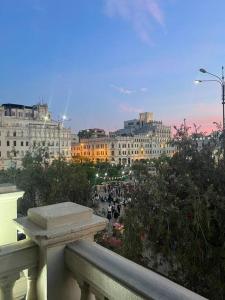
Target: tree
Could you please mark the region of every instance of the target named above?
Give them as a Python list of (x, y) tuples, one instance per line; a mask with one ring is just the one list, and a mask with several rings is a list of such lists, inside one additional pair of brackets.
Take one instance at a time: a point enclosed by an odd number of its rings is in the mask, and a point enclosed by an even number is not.
[(17, 185), (19, 188), (25, 191), (25, 193), (19, 207), (21, 213), (25, 214), (28, 208), (37, 206), (46, 205), (62, 202), (69, 201), (75, 202), (79, 204), (90, 206), (91, 205), (90, 198), (90, 184), (87, 171), (82, 166), (71, 163), (69, 163), (62, 159), (56, 160), (49, 164), (48, 155), (46, 149), (37, 149), (37, 150), (26, 155), (23, 161), (23, 167), (16, 179)]
[[(125, 248), (125, 256), (129, 255), (128, 251), (134, 251), (136, 262), (139, 257), (139, 263), (143, 263), (142, 255), (143, 249), (150, 253), (146, 266), (150, 267), (183, 285), (211, 299), (225, 299), (225, 189), (224, 158), (220, 155), (216, 157), (214, 153), (220, 153), (221, 143), (212, 139), (199, 150), (196, 140), (188, 131), (183, 125), (176, 133), (174, 143), (179, 151), (164, 163), (157, 164), (157, 176), (147, 176), (144, 182), (141, 181), (133, 195), (132, 204), (129, 208), (125, 218), (129, 224), (125, 226), (125, 240), (131, 241), (130, 226), (136, 229), (135, 235), (139, 240), (135, 243), (139, 245), (144, 230), (146, 241), (136, 248)], [(130, 219), (129, 215), (136, 216)]]

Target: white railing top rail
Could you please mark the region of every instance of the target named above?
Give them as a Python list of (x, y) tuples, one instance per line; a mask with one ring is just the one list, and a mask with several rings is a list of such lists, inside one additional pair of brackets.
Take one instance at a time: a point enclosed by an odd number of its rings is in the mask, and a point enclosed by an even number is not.
[(85, 281), (96, 290), (100, 291), (105, 297), (109, 297), (109, 299), (144, 299), (177, 300), (203, 300), (205, 298), (175, 283), (164, 277), (129, 260), (93, 242), (85, 240), (80, 240), (66, 246), (65, 252), (65, 262), (68, 268), (74, 275), (74, 277)]
[(38, 256), (38, 247), (35, 243), (30, 240), (23, 240), (11, 244), (5, 245), (0, 247), (0, 278), (10, 273), (23, 271), (23, 270), (37, 266)]

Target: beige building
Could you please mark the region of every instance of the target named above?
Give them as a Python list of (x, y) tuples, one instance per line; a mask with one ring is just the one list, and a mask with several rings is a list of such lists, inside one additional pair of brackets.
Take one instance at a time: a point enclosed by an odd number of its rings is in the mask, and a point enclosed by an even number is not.
[(124, 121), (124, 128), (110, 133), (109, 136), (101, 137), (92, 137), (83, 139), (81, 138), (79, 142), (73, 144), (71, 150), (72, 158), (82, 161), (88, 160), (94, 162), (109, 162), (113, 164), (131, 164), (137, 160), (146, 160), (160, 157), (163, 154), (171, 157), (175, 152), (175, 148), (171, 144), (171, 127), (163, 124), (162, 121), (154, 121), (152, 112), (139, 113), (139, 119)]
[(163, 154), (168, 156), (172, 156), (175, 152), (175, 148), (171, 146), (169, 142), (169, 138), (162, 137), (157, 135), (137, 135), (133, 136), (128, 136), (124, 137), (122, 136), (99, 138), (82, 139), (79, 143), (74, 144), (71, 149), (72, 157), (81, 161), (85, 161), (86, 160), (94, 162), (109, 162), (113, 164), (131, 164), (137, 160), (145, 160), (159, 157)]
[(28, 151), (32, 151), (40, 147), (45, 147), (49, 153), (50, 160), (57, 158), (59, 154), (63, 156), (68, 160), (71, 156), (71, 133), (70, 129), (64, 128), (63, 123), (53, 120), (46, 104), (40, 104), (32, 106), (27, 106), (15, 104), (2, 104), (0, 107), (0, 169), (5, 169), (11, 167), (21, 167), (23, 158)]

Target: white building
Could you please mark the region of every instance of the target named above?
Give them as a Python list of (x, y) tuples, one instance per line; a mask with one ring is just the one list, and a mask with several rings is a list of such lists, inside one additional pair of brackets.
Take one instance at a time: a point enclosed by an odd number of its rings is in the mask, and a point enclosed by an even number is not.
[(15, 104), (2, 104), (0, 107), (0, 169), (5, 169), (11, 167), (21, 167), (22, 161), (23, 158), (28, 151), (32, 151), (40, 147), (45, 147), (49, 151), (50, 160), (57, 158), (59, 154), (63, 156), (67, 159), (69, 159), (71, 155), (71, 130), (63, 127), (63, 123), (53, 120), (46, 104), (40, 104), (32, 106), (28, 106)]

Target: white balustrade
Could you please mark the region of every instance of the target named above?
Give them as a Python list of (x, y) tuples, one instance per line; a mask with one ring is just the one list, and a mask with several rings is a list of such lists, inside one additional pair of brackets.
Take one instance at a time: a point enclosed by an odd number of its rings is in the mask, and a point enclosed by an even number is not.
[[(37, 266), (38, 254), (38, 248), (35, 243), (29, 240), (24, 240), (19, 242), (18, 242), (7, 245), (1, 246), (0, 249), (0, 300), (9, 300), (13, 299), (13, 289), (17, 280), (19, 279), (22, 271), (27, 270), (27, 274)], [(33, 282), (32, 287), (30, 287), (30, 292), (32, 291), (33, 295), (35, 295), (36, 282)], [(24, 292), (22, 291), (20, 292), (26, 294), (26, 290)], [(26, 298), (30, 300), (36, 298)], [(34, 277), (34, 270), (33, 275)]]
[(0, 300), (13, 300), (13, 287), (23, 272), (27, 281), (26, 295), (26, 300), (138, 300), (142, 299), (181, 300), (203, 300), (204, 298), (177, 284), (160, 275), (140, 266), (93, 242), (94, 236), (97, 232), (105, 228), (107, 224), (107, 220), (93, 214), (92, 209), (70, 202), (66, 202), (43, 207), (28, 209), (28, 216), (16, 220), (17, 224), (30, 239), (0, 247)]

